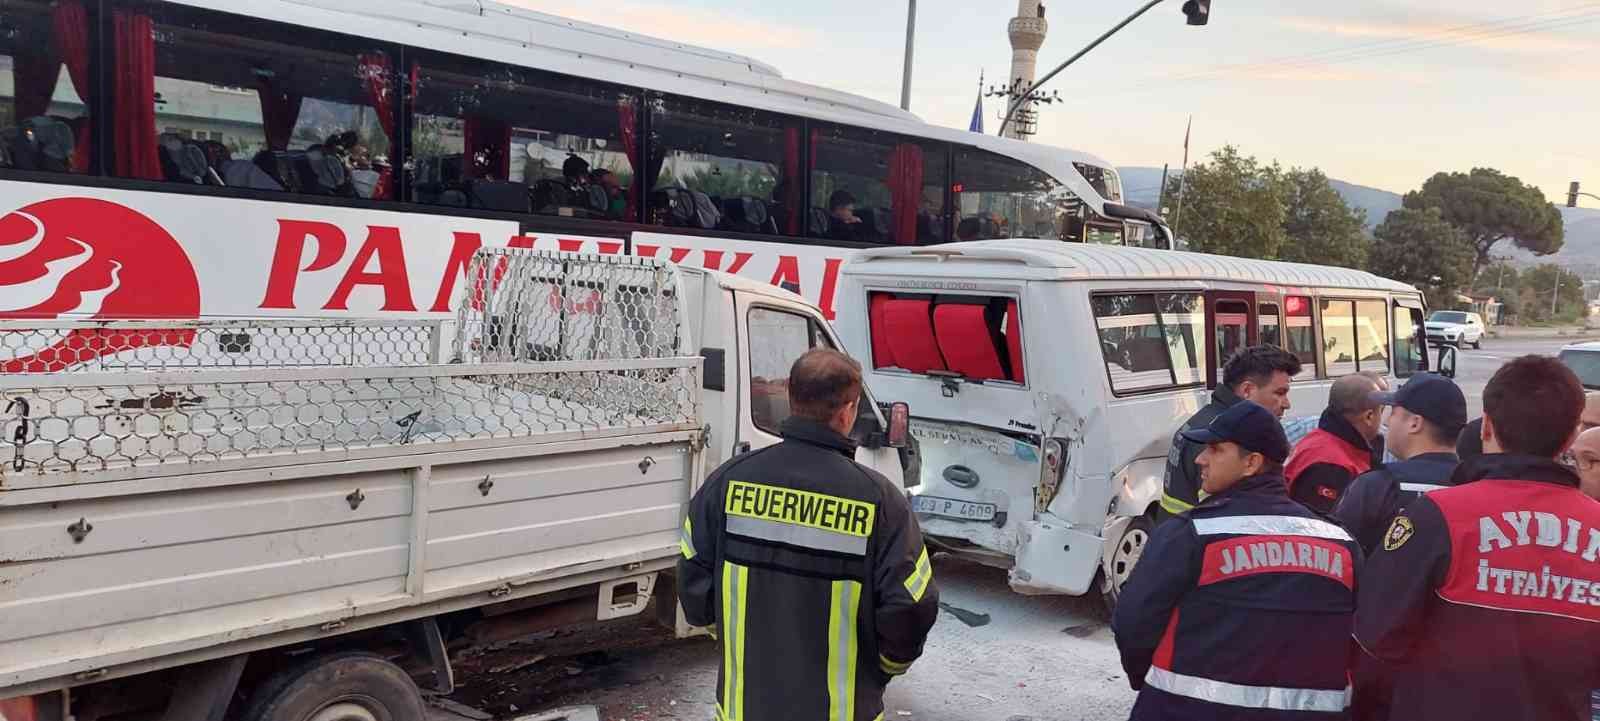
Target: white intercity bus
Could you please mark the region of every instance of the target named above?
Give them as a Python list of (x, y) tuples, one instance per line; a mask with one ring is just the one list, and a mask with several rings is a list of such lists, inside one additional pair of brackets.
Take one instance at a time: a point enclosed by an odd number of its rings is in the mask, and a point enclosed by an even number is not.
[[(913, 503), (932, 546), (962, 557), (1010, 570), (1010, 585), (1019, 592), (1079, 595), (1098, 590), (1112, 604), (1149, 540), (1172, 437), (1179, 426), (1209, 400), (1229, 355), (1245, 345), (1270, 342), (1297, 355), (1304, 367), (1291, 386), (1292, 416), (1316, 416), (1325, 406), (1332, 378), (1366, 371), (1403, 378), (1426, 368), (1423, 294), (1414, 287), (1364, 272), (1338, 268), (1158, 250), (1020, 240), (994, 240), (919, 248), (885, 248), (859, 252), (844, 268), (840, 302), (870, 308), (837, 321), (845, 345), (859, 350), (877, 399), (909, 403), (912, 433), (920, 448), (920, 489)], [(1454, 349), (1445, 348), (1436, 367), (1453, 375)]]
[(13, 0), (0, 9), (0, 317), (393, 317), (443, 315), (473, 249), (502, 245), (659, 257), (786, 287), (836, 316), (837, 270), (852, 249), (1006, 236), (1166, 247), (1171, 236), (1152, 213), (1126, 206), (1112, 165), (1089, 154), (936, 127), (882, 102), (793, 81), (750, 58), (594, 26), (487, 2), (448, 3), (429, 0)]

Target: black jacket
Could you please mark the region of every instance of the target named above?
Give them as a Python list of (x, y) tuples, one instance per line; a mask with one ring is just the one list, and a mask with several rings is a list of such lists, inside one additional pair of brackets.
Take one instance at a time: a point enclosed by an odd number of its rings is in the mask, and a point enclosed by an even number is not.
[(1112, 625), (1130, 685), (1140, 693), (1131, 716), (1134, 721), (1157, 719), (1246, 719), (1250, 720), (1345, 719), (1351, 694), (1347, 678), (1355, 584), (1361, 563), (1360, 548), (1343, 529), (1288, 498), (1281, 474), (1251, 476), (1226, 492), (1205, 499), (1190, 512), (1158, 527), (1119, 599)]
[(1413, 721), (1478, 718), (1502, 721), (1570, 721), (1589, 718), (1589, 691), (1600, 686), (1600, 505), (1577, 490), (1578, 480), (1571, 471), (1548, 458), (1486, 454), (1472, 463), (1462, 485), (1427, 493), (1410, 504), (1390, 525), (1361, 580), (1355, 638), (1374, 657), (1397, 664), (1392, 718)]
[(760, 721), (871, 721), (883, 711), (882, 694), (891, 676), (904, 673), (921, 654), (926, 637), (937, 617), (937, 595), (928, 554), (905, 495), (886, 478), (852, 461), (854, 443), (819, 423), (792, 417), (781, 424), (783, 443), (733, 458), (711, 474), (692, 500), (681, 538), (677, 586), (687, 622), (700, 626), (716, 625), (723, 654), (718, 686), (718, 719)]
[(1370, 471), (1355, 478), (1332, 513), (1355, 537), (1367, 555), (1373, 553), (1383, 533), (1398, 512), (1424, 493), (1452, 486), (1451, 476), (1459, 461), (1452, 451), (1423, 454)]
[(1187, 420), (1174, 434), (1168, 456), (1163, 482), (1163, 494), (1157, 516), (1161, 522), (1194, 508), (1198, 504), (1201, 485), (1200, 473), (1195, 461), (1206, 446), (1184, 438), (1183, 433), (1190, 429), (1207, 427), (1223, 411), (1241, 401), (1231, 388), (1219, 385), (1213, 392), (1211, 401)]

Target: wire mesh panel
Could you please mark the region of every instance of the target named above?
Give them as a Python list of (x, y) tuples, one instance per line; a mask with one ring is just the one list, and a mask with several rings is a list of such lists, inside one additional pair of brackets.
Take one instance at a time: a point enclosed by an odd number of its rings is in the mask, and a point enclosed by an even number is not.
[(687, 355), (680, 346), (682, 323), (679, 305), (679, 277), (674, 266), (659, 260), (627, 256), (593, 256), (515, 248), (486, 248), (478, 250), (469, 266), (464, 297), (459, 305), (455, 357), (470, 362), (661, 358)]
[(298, 319), (294, 320), (6, 321), (0, 324), (0, 373), (97, 372), (111, 370), (155, 370), (187, 368), (423, 365), (438, 361), (443, 322), (438, 320), (344, 321)]
[(469, 270), (451, 362), (440, 364), (441, 328), (436, 321), (276, 321), (20, 322), (0, 326), (0, 347), (11, 347), (14, 367), (0, 374), (0, 441), (13, 445), (9, 455), (0, 450), (0, 489), (122, 478), (147, 473), (151, 467), (195, 471), (241, 464), (251, 467), (322, 460), (313, 456), (380, 448), (409, 454), (429, 444), (520, 442), (550, 434), (606, 435), (649, 430), (691, 430), (699, 427), (699, 358), (683, 356), (679, 281), (674, 267), (658, 262), (504, 250), (478, 253)]

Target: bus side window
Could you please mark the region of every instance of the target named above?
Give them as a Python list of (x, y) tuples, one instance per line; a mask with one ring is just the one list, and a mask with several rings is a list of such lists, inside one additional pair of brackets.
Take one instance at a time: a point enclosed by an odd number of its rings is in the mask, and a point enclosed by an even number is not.
[(946, 147), (873, 130), (815, 123), (811, 180), (812, 216), (819, 220), (808, 229), (809, 236), (836, 240), (906, 245), (939, 243), (947, 240), (944, 188), (947, 181)]
[(98, 34), (92, 30), (82, 3), (7, 3), (2, 13), (6, 30), (0, 36), (0, 106), (0, 167), (40, 171), (80, 173), (88, 172), (91, 149), (89, 108), (82, 98), (89, 94), (91, 59), (94, 55)]
[(1078, 197), (1047, 174), (1025, 163), (981, 150), (957, 147), (951, 180), (956, 196), (957, 241), (1003, 238), (1030, 238), (1123, 243), (1121, 222), (1102, 227), (1085, 225), (1086, 208)]
[(658, 225), (770, 235), (802, 235), (804, 218), (800, 207), (804, 180), (801, 153), (802, 126), (798, 120), (773, 113), (683, 97), (652, 95), (648, 105), (651, 117), (650, 156), (644, 166), (644, 188), (649, 188), (647, 222)]
[(638, 198), (633, 182), (638, 155), (636, 94), (592, 81), (454, 55), (419, 51), (407, 54), (418, 85), (412, 107), (413, 128), (408, 155), (415, 167), (409, 194), (412, 202), (598, 220), (635, 220)]
[(401, 99), (391, 54), (381, 42), (167, 3), (115, 9), (111, 80), (117, 96), (112, 175), (202, 186), (224, 186), (349, 198), (393, 198), (394, 170), (390, 161), (396, 106)]

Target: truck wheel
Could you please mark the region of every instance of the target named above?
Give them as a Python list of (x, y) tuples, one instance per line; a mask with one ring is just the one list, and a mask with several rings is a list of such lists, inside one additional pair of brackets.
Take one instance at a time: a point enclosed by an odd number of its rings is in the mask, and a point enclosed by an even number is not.
[(1117, 600), (1147, 545), (1155, 525), (1149, 516), (1140, 516), (1132, 519), (1117, 541), (1112, 553), (1109, 566), (1103, 570), (1105, 575), (1102, 585), (1102, 597), (1108, 611), (1114, 611)]
[(346, 652), (327, 655), (279, 673), (258, 687), (242, 717), (243, 721), (413, 721), (425, 718), (426, 713), (420, 693), (412, 679), (399, 667), (378, 656), (360, 652)]

